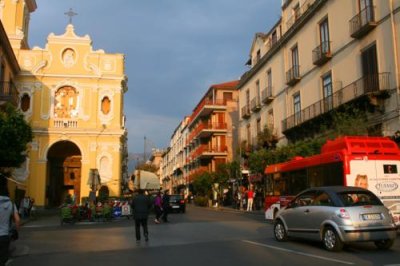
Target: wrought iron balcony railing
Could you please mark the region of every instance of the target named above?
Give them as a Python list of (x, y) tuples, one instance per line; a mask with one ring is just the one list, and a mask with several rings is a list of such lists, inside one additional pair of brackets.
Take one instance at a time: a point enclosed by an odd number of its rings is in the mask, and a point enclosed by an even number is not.
[(313, 63), (315, 65), (321, 65), (330, 60), (332, 56), (331, 53), (331, 46), (329, 41), (325, 41), (327, 42), (321, 42), (321, 44), (312, 51)]
[(256, 112), (260, 110), (261, 108), (261, 104), (260, 97), (258, 96), (256, 97), (254, 97), (251, 101), (251, 110), (254, 112)]
[(272, 88), (273, 87), (270, 86), (266, 87), (263, 91), (262, 89), (261, 95), (262, 93), (262, 102), (267, 104), (273, 101), (274, 98), (272, 94)]
[(289, 69), (286, 73), (286, 83), (287, 85), (292, 86), (298, 82), (301, 79), (300, 74), (300, 66), (298, 65), (293, 65), (291, 69)]
[(250, 116), (250, 110), (249, 105), (246, 105), (242, 107), (241, 110), (241, 114), (242, 118), (249, 118)]
[(368, 6), (362, 10), (355, 16), (349, 21), (350, 31), (350, 33), (351, 37), (356, 38), (361, 38), (374, 28), (375, 28), (377, 24), (375, 20), (375, 14), (374, 10), (376, 8), (373, 6)]
[(305, 0), (301, 6), (297, 9), (296, 9), (291, 17), (286, 21), (287, 30), (291, 28), (300, 18), (304, 13), (308, 10), (315, 0)]
[[(366, 76), (359, 79), (343, 88), (338, 90), (332, 95), (321, 100), (290, 116), (282, 121), (282, 131), (284, 132), (314, 118), (330, 111), (344, 104), (367, 94), (385, 91), (390, 89), (390, 81), (389, 77), (390, 73), (378, 73), (380, 74)], [(339, 83), (334, 84), (334, 88), (341, 87)]]

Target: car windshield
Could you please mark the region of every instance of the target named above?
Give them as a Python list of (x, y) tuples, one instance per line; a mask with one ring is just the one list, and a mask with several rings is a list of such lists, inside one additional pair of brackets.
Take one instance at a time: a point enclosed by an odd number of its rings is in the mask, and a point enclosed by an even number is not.
[(343, 192), (337, 193), (339, 198), (343, 204), (343, 205), (347, 207), (352, 206), (373, 205), (383, 205), (381, 201), (372, 193), (368, 191), (345, 191), (347, 192)]
[(173, 200), (174, 201), (182, 199), (182, 196), (180, 195), (170, 195), (170, 200)]

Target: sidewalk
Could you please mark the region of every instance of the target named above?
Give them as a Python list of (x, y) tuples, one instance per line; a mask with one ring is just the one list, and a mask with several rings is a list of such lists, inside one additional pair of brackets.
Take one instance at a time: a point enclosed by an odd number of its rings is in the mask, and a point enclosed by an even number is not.
[[(245, 209), (238, 209), (231, 206), (220, 206), (216, 207), (214, 206), (212, 207), (206, 207), (208, 208), (216, 211), (231, 212), (238, 213), (242, 213), (252, 215), (257, 215), (264, 216), (265, 214), (263, 209), (258, 210), (248, 211)], [(196, 205), (191, 205), (194, 206)]]
[[(21, 219), (21, 227), (50, 227), (61, 226), (60, 209), (46, 209), (44, 210), (39, 210), (35, 217), (29, 217), (25, 219)], [(77, 221), (73, 224), (80, 225), (90, 225), (106, 223), (120, 221), (128, 219), (126, 216), (122, 217), (114, 218), (110, 221), (89, 221), (87, 220)], [(65, 223), (62, 225), (73, 225), (71, 224)]]

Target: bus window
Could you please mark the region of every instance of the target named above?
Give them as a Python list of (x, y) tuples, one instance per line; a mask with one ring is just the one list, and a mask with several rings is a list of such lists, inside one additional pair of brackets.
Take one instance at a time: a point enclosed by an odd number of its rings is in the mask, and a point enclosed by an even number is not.
[(297, 171), (294, 171), (287, 173), (287, 178), (285, 194), (283, 195), (295, 195), (308, 188), (307, 179), (307, 173), (305, 169)]
[(309, 168), (308, 170), (309, 186), (310, 187), (327, 186), (340, 185), (344, 185), (343, 174), (342, 175), (343, 168), (342, 163), (333, 163), (331, 164), (321, 165)]
[(384, 169), (384, 174), (396, 174), (398, 173), (397, 169), (397, 165), (393, 164), (385, 164), (383, 165)]

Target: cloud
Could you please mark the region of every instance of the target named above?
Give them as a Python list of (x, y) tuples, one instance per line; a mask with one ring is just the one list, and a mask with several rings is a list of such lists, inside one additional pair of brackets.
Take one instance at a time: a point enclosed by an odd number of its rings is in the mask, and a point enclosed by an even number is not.
[(132, 115), (127, 118), (126, 126), (129, 134), (128, 139), (128, 150), (130, 151), (143, 152), (144, 146), (144, 136), (147, 140), (148, 152), (152, 148), (163, 148), (169, 146), (169, 140), (174, 130), (183, 118), (179, 117), (164, 116), (160, 114), (158, 115), (152, 115), (138, 111), (132, 110)]
[(63, 14), (72, 8), (78, 15), (72, 18), (76, 33), (81, 36), (88, 34), (92, 39), (94, 49), (103, 49), (108, 53), (123, 53), (126, 57), (126, 74), (128, 78), (128, 91), (125, 95), (125, 111), (129, 133), (129, 152), (141, 152), (145, 134), (159, 148), (164, 148), (169, 142), (169, 138), (184, 116), (189, 115), (211, 85), (239, 78), (248, 69), (243, 65), (247, 61), (251, 43), (256, 32), (267, 31), (277, 22), (280, 14), (280, 1), (276, 0), (154, 0), (118, 0), (114, 1), (96, 0), (65, 0), (61, 1), (47, 0), (36, 0), (38, 8), (31, 16), (30, 25), (30, 45), (44, 46), (49, 33), (63, 34), (69, 18)]

